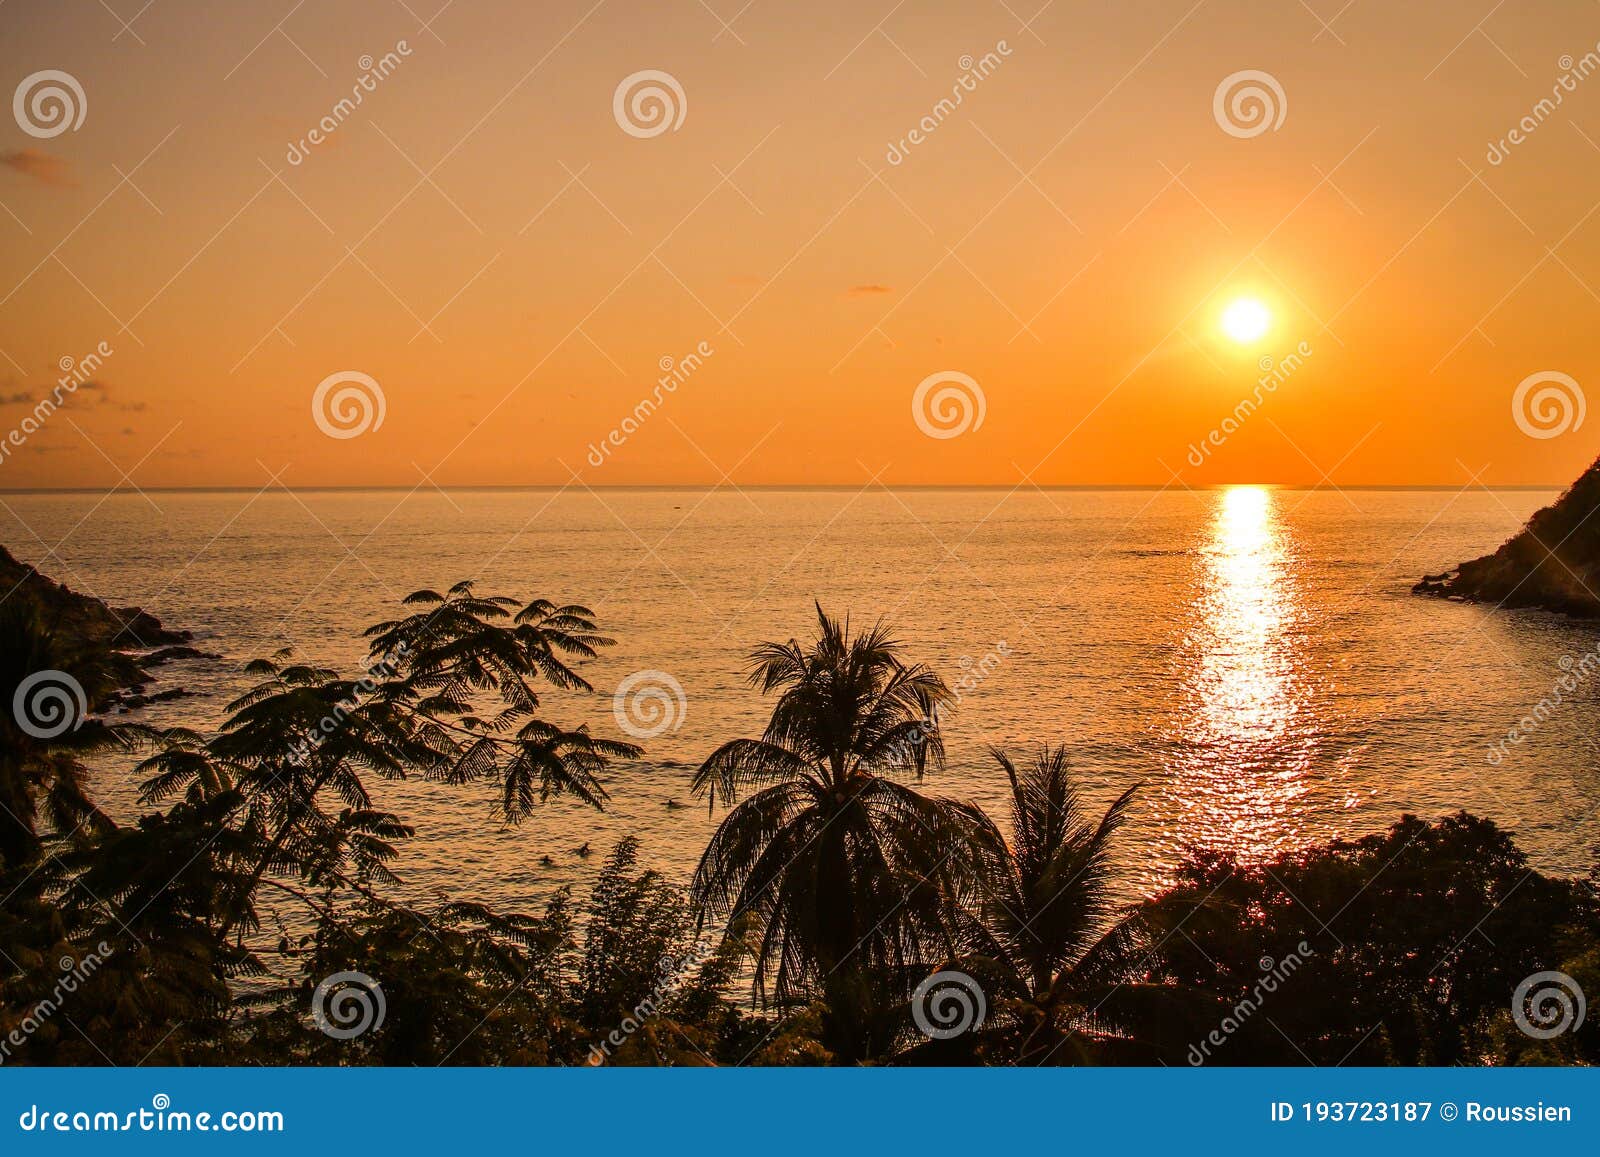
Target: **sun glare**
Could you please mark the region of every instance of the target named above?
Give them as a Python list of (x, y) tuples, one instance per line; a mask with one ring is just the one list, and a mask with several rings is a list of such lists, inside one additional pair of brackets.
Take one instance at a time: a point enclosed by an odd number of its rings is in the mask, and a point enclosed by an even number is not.
[(1249, 343), (1257, 341), (1267, 333), (1271, 323), (1271, 315), (1264, 303), (1252, 298), (1241, 298), (1230, 303), (1221, 316), (1221, 328), (1228, 337), (1239, 343)]

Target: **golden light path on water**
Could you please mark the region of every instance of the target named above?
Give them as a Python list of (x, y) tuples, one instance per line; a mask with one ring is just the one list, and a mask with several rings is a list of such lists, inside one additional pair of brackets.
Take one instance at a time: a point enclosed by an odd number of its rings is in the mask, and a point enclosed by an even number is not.
[(1269, 742), (1283, 733), (1290, 710), (1288, 676), (1281, 651), (1286, 620), (1292, 615), (1285, 586), (1283, 546), (1273, 516), (1270, 492), (1256, 487), (1236, 487), (1223, 493), (1212, 539), (1203, 553), (1209, 584), (1202, 600), (1209, 637), (1200, 674), (1206, 696), (1198, 724), (1205, 735), (1220, 742), (1231, 739)]
[(1190, 849), (1227, 850), (1246, 860), (1265, 858), (1296, 842), (1296, 801), (1308, 792), (1307, 774), (1318, 742), (1310, 718), (1305, 593), (1301, 587), (1292, 540), (1280, 516), (1281, 496), (1268, 488), (1241, 486), (1218, 492), (1206, 536), (1198, 545), (1192, 604), (1181, 647), (1183, 704), (1177, 715), (1178, 734), (1169, 735), (1165, 818), (1170, 830)]
[[(1117, 847), (1119, 896), (1130, 901), (1167, 887), (1186, 852), (1215, 848), (1254, 858), (1385, 829), (1406, 811), (1433, 818), (1463, 808), (1511, 825), (1542, 867), (1582, 876), (1600, 839), (1600, 782), (1586, 738), (1600, 732), (1600, 693), (1576, 694), (1496, 768), (1484, 756), (1549, 691), (1561, 658), (1594, 650), (1593, 625), (1412, 597), (1416, 577), (1502, 541), (1555, 494), (1515, 491), (1436, 495), (1429, 492), (1175, 491), (1019, 494), (998, 512), (990, 491), (876, 491), (847, 503), (831, 491), (761, 491), (757, 510), (736, 492), (618, 490), (612, 495), (474, 490), (414, 495), (400, 508), (391, 491), (266, 493), (243, 513), (231, 492), (165, 495), (157, 512), (137, 495), (17, 494), (0, 511), (0, 542), (64, 541), (61, 574), (121, 602), (155, 607), (169, 625), (195, 630), (204, 657), (163, 666), (159, 686), (193, 693), (151, 705), (136, 721), (210, 730), (252, 682), (244, 665), (291, 642), (303, 658), (353, 674), (361, 669), (364, 626), (394, 615), (396, 593), (478, 576), (485, 590), (590, 603), (617, 644), (584, 669), (597, 693), (551, 696), (551, 717), (619, 739), (610, 693), (634, 671), (669, 671), (683, 686), (689, 710), (609, 778), (605, 813), (557, 799), (515, 829), (493, 819), (491, 790), (410, 778), (373, 789), (418, 830), (396, 864), (409, 896), (431, 904), (437, 888), (513, 911), (537, 911), (558, 886), (584, 894), (616, 840), (639, 835), (648, 865), (687, 881), (725, 811), (687, 806), (691, 774), (720, 743), (761, 732), (772, 707), (742, 676), (750, 646), (809, 632), (816, 600), (860, 624), (883, 618), (906, 640), (906, 652), (958, 686), (1002, 639), (1010, 651), (952, 716), (949, 766), (928, 776), (923, 791), (976, 802), (1004, 825), (1008, 793), (988, 745), (1027, 757), (1043, 743), (1067, 743), (1091, 809), (1142, 783)], [(125, 752), (98, 757), (93, 788), (119, 824), (147, 812)], [(328, 531), (351, 543), (372, 536), (361, 567), (332, 568)], [(976, 532), (958, 567), (930, 541), (928, 527), (949, 543)], [(713, 613), (685, 614), (686, 588)], [(632, 530), (664, 544), (655, 559)], [(1039, 640), (1019, 628), (1031, 614)]]

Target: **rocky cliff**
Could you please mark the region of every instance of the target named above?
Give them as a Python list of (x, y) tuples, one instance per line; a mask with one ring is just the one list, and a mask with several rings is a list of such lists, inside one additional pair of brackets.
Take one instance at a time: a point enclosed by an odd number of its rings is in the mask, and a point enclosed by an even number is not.
[(1424, 577), (1413, 589), (1417, 593), (1520, 608), (1540, 608), (1585, 618), (1600, 617), (1600, 506), (1600, 460), (1596, 461), (1556, 502), (1534, 514), (1524, 529), (1492, 554), (1460, 564), (1454, 571)]

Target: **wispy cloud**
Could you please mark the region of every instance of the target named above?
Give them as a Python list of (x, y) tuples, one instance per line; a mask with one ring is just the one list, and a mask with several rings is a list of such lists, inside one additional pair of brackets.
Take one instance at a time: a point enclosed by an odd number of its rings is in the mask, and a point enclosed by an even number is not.
[(868, 283), (870, 284), (860, 284), (850, 287), (845, 295), (852, 297), (891, 294), (894, 289), (885, 285)]
[(73, 187), (76, 183), (71, 177), (69, 161), (33, 148), (26, 148), (0, 154), (0, 163), (13, 170), (35, 179), (47, 185), (58, 187)]

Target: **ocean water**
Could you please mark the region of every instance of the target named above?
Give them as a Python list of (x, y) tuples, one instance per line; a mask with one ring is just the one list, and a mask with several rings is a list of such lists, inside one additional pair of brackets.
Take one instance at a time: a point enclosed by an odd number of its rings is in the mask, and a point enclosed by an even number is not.
[[(1543, 613), (1498, 611), (1411, 596), (1415, 578), (1496, 548), (1551, 492), (1295, 491), (1246, 487), (1215, 491), (779, 490), (517, 490), (7, 495), (0, 509), (0, 542), (53, 577), (119, 605), (142, 605), (219, 657), (165, 666), (155, 690), (180, 685), (196, 693), (143, 711), (151, 722), (207, 726), (246, 684), (242, 664), (280, 649), (359, 673), (362, 626), (392, 616), (405, 593), (473, 578), (482, 592), (587, 604), (619, 643), (583, 669), (595, 694), (550, 693), (546, 717), (623, 738), (612, 691), (634, 672), (667, 673), (683, 691), (643, 758), (614, 768), (606, 813), (558, 801), (514, 829), (492, 820), (490, 787), (376, 782), (373, 793), (419, 829), (395, 866), (408, 893), (536, 908), (556, 886), (588, 880), (616, 838), (638, 834), (644, 861), (685, 883), (718, 817), (687, 791), (692, 769), (723, 740), (759, 734), (770, 706), (744, 680), (745, 653), (758, 641), (806, 635), (817, 602), (863, 626), (883, 618), (898, 628), (908, 656), (932, 664), (962, 695), (945, 728), (950, 765), (928, 776), (926, 791), (1002, 807), (1005, 780), (987, 751), (992, 744), (1021, 757), (1041, 743), (1065, 743), (1094, 803), (1144, 784), (1122, 840), (1122, 889), (1129, 898), (1159, 888), (1187, 852), (1226, 847), (1250, 857), (1385, 828), (1406, 811), (1432, 817), (1463, 807), (1510, 827), (1541, 868), (1584, 872), (1600, 839), (1600, 685), (1560, 688), (1564, 666), (1596, 648), (1600, 630)], [(130, 760), (99, 764), (94, 787), (115, 816), (138, 811)], [(1552, 708), (1493, 764), (1489, 751), (1543, 701)]]

